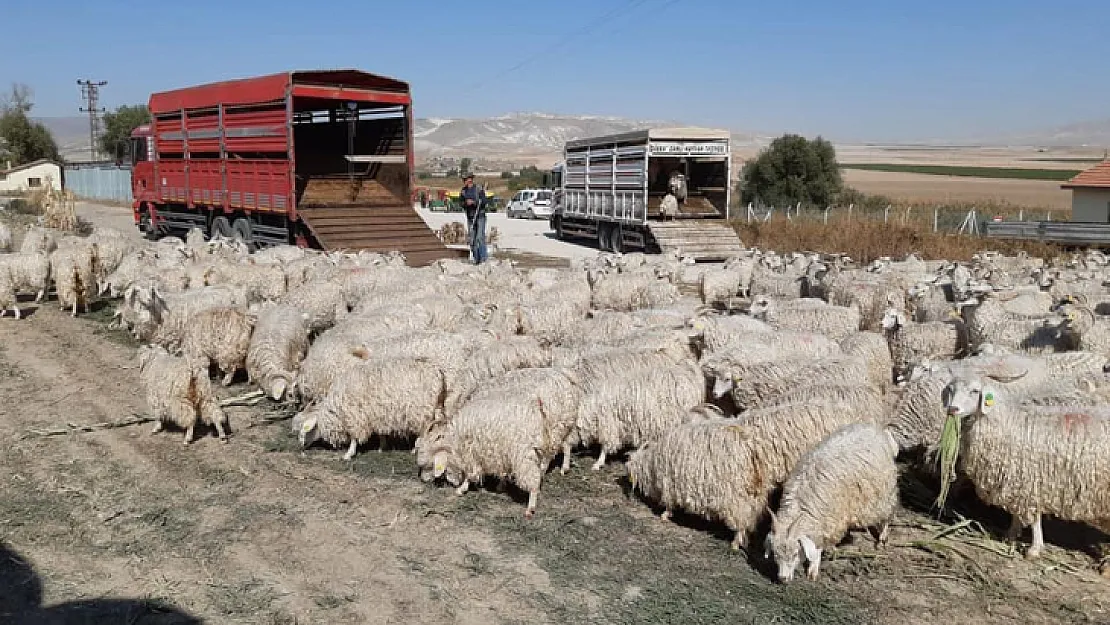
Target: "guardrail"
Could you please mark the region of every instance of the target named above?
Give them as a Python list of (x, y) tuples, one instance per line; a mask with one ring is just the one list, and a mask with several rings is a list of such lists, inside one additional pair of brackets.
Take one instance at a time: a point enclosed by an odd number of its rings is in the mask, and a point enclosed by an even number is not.
[(1035, 240), (1052, 243), (1110, 247), (1110, 223), (1049, 222), (1043, 221), (1025, 221), (1021, 222), (986, 222), (984, 235), (989, 238)]

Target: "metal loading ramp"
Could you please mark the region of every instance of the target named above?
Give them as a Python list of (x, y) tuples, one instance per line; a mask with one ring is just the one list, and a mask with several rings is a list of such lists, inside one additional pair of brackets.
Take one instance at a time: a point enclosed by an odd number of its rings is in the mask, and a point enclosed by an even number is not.
[(652, 221), (648, 223), (649, 229), (658, 246), (661, 253), (675, 253), (692, 257), (700, 261), (721, 261), (740, 255), (743, 251), (742, 241), (731, 226), (719, 220), (677, 220), (664, 222)]
[(324, 250), (365, 250), (382, 253), (397, 251), (403, 253), (409, 266), (423, 266), (444, 258), (457, 258), (461, 256), (461, 252), (446, 247), (438, 237), (410, 206), (389, 207), (324, 207), (302, 208), (297, 214)]

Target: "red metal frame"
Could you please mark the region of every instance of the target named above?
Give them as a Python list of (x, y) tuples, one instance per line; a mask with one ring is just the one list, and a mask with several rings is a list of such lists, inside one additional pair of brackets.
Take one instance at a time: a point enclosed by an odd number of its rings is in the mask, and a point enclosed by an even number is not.
[[(133, 198), (136, 222), (145, 203), (153, 216), (159, 207), (167, 204), (182, 205), (190, 209), (212, 209), (227, 213), (235, 211), (283, 213), (292, 221), (297, 220), (296, 193), (296, 153), (294, 143), (293, 120), (297, 102), (312, 100), (368, 103), (404, 107), (406, 160), (409, 171), (409, 189), (413, 186), (414, 165), (412, 100), (409, 84), (395, 79), (354, 70), (288, 71), (264, 76), (226, 81), (153, 94), (148, 102), (153, 119), (146, 133), (154, 137), (150, 172), (141, 174), (147, 183), (145, 196)], [(228, 158), (228, 153), (270, 155), (258, 158)]]

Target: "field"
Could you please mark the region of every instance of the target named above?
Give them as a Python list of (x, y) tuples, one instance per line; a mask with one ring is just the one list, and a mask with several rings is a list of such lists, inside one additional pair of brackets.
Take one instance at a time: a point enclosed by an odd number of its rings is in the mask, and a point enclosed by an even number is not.
[(886, 196), (896, 200), (940, 204), (955, 203), (979, 203), (1004, 204), (1026, 207), (1032, 210), (1071, 210), (1070, 192), (1061, 189), (1058, 182), (1035, 180), (994, 179), (938, 176), (922, 174), (844, 170), (843, 175), (845, 184), (866, 193)]
[(851, 170), (920, 174), (939, 176), (951, 176), (991, 179), (1044, 180), (1057, 181), (1066, 181), (1078, 174), (1080, 170), (1046, 169), (960, 166), (940, 165), (919, 165), (884, 163), (842, 163), (841, 169)]
[[(954, 510), (982, 521), (983, 527), (950, 515), (938, 520), (929, 510), (934, 486), (907, 468), (903, 477), (903, 502), (888, 548), (879, 550), (862, 533), (827, 554), (819, 582), (772, 583), (759, 543), (739, 554), (729, 551), (727, 530), (703, 520), (678, 516), (675, 523), (662, 522), (650, 507), (630, 494), (620, 457), (596, 473), (584, 451), (567, 477), (553, 471), (546, 479), (536, 520), (524, 521), (522, 493), (488, 488), (457, 497), (452, 490), (420, 483), (408, 448), (363, 452), (350, 464), (330, 449), (300, 450), (289, 430), (290, 407), (267, 402), (230, 408), (232, 440), (224, 446), (208, 433), (187, 448), (176, 431), (150, 435), (148, 423), (103, 427), (140, 421), (147, 413), (134, 362), (135, 345), (126, 334), (106, 328), (111, 304), (100, 304), (92, 314), (73, 319), (49, 301), (24, 320), (0, 319), (0, 552), (0, 615), (23, 614), (19, 623), (58, 622), (185, 623), (635, 623), (866, 623), (921, 625), (936, 623), (1106, 623), (1110, 600), (1092, 554), (1079, 549), (1100, 539), (1082, 526), (1046, 522), (1047, 558), (1030, 564), (999, 537), (1007, 525), (1006, 516), (962, 500)], [(241, 382), (218, 392), (229, 399), (251, 389)], [(106, 210), (83, 214), (98, 224), (112, 215)]]

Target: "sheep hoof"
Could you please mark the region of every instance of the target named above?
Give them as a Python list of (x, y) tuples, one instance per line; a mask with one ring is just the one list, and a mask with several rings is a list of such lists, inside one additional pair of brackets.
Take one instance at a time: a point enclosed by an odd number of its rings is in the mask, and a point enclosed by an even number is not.
[(591, 470), (595, 471), (599, 471), (604, 467), (604, 463), (599, 461), (600, 462), (596, 462), (592, 465), (591, 466)]
[[(664, 510), (659, 517), (660, 521), (669, 522), (671, 519), (672, 514), (670, 510)], [(738, 545), (734, 545), (734, 549), (738, 549)]]
[(1041, 554), (1041, 547), (1030, 547), (1027, 551), (1025, 555), (1025, 559), (1029, 560), (1033, 560), (1039, 558)]
[(527, 520), (531, 520), (534, 518), (535, 514), (535, 510), (533, 509), (527, 509), (524, 514), (524, 518)]

